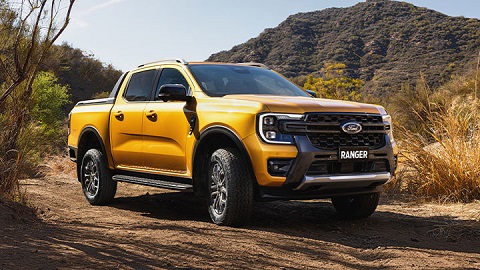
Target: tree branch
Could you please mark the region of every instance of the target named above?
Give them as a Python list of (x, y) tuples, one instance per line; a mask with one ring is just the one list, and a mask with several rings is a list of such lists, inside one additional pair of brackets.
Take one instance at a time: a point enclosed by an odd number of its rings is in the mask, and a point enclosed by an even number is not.
[(9, 87), (0, 97), (0, 109), (2, 109), (4, 102), (6, 99), (13, 91), (24, 79), (23, 80), (19, 80), (15, 81)]
[[(54, 28), (57, 16), (61, 1), (52, 0), (50, 10), (45, 13), (45, 8), (48, 0), (27, 0), (30, 7), (29, 12), (23, 17), (24, 9), (27, 4), (26, 0), (22, 0), (20, 9), (17, 14), (19, 24), (17, 33), (14, 41), (13, 52), (13, 60), (15, 68), (15, 72), (7, 72), (8, 65), (0, 59), (0, 64), (11, 78), (13, 82), (8, 88), (0, 97), (0, 108), (3, 107), (6, 99), (23, 81), (28, 80), (25, 91), (21, 94), (27, 99), (31, 95), (33, 82), (40, 65), (43, 62), (51, 47), (58, 38), (64, 31), (68, 25), (70, 20), (71, 11), (76, 0), (69, 0), (68, 8), (61, 27), (57, 32)], [(28, 33), (27, 22), (37, 11), (35, 20), (30, 32), (30, 39), (28, 48), (22, 64), (20, 59), (22, 54), (21, 45), (26, 33)], [(48, 26), (45, 36), (42, 37), (41, 29), (42, 27), (42, 22), (46, 23)], [(49, 17), (45, 14), (50, 12)], [(39, 38), (44, 40), (38, 40)]]
[(30, 46), (26, 58), (25, 56), (25, 61), (22, 69), (24, 73), (27, 69), (32, 56), (32, 54), (37, 44), (36, 37), (37, 39), (37, 35), (40, 35), (40, 23), (42, 19), (42, 16), (47, 0), (43, 0), (40, 6), (40, 10), (39, 10), (33, 27), (31, 40), (30, 42)]

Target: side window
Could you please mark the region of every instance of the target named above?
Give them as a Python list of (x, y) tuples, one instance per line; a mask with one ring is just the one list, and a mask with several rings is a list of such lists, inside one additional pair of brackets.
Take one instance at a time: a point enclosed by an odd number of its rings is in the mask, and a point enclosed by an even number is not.
[(187, 81), (180, 71), (177, 70), (172, 68), (164, 68), (161, 73), (159, 81), (157, 87), (156, 92), (156, 96), (158, 96), (159, 92), (161, 86), (165, 84), (180, 84), (184, 85), (187, 89), (189, 89), (189, 85)]
[(132, 75), (127, 87), (126, 91), (124, 96), (127, 101), (145, 101), (150, 100), (153, 84), (154, 79), (156, 70), (149, 70), (147, 71), (139, 72)]

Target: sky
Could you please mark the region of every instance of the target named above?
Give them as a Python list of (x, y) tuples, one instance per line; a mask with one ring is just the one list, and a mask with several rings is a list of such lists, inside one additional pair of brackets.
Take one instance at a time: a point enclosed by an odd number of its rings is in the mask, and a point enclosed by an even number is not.
[[(223, 0), (77, 0), (73, 8), (70, 24), (56, 43), (60, 44), (65, 42), (90, 54), (101, 61), (123, 71), (130, 70), (141, 64), (163, 59), (182, 58), (188, 61), (203, 61), (214, 53), (231, 48), (259, 35), (264, 29), (276, 27), (289, 16), (302, 12), (309, 12), (334, 7), (348, 7), (364, 1), (346, 0), (243, 0), (239, 1)], [(480, 18), (480, 0), (406, 0), (414, 5), (435, 10), (451, 16), (463, 16), (469, 18)]]

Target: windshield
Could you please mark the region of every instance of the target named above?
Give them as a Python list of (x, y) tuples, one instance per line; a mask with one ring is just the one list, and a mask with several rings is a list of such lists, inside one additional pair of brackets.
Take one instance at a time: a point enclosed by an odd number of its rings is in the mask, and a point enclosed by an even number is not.
[(273, 71), (263, 68), (248, 66), (230, 65), (204, 64), (196, 65), (194, 64), (189, 66), (193, 75), (202, 88), (205, 93), (210, 96), (218, 96), (242, 94), (251, 94), (289, 96), (303, 96), (308, 97), (309, 95), (295, 85)]

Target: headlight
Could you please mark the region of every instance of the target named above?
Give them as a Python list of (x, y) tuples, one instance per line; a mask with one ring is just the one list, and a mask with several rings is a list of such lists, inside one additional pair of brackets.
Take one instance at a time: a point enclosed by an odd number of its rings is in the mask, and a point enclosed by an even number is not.
[(281, 144), (293, 144), (293, 136), (290, 134), (283, 134), (279, 128), (279, 123), (284, 120), (299, 120), (304, 116), (297, 114), (285, 114), (269, 113), (259, 115), (258, 120), (258, 132), (263, 141), (268, 143)]
[(382, 115), (382, 119), (385, 125), (385, 129), (389, 138), (391, 142), (394, 142), (393, 132), (393, 128), (391, 116), (389, 115)]

